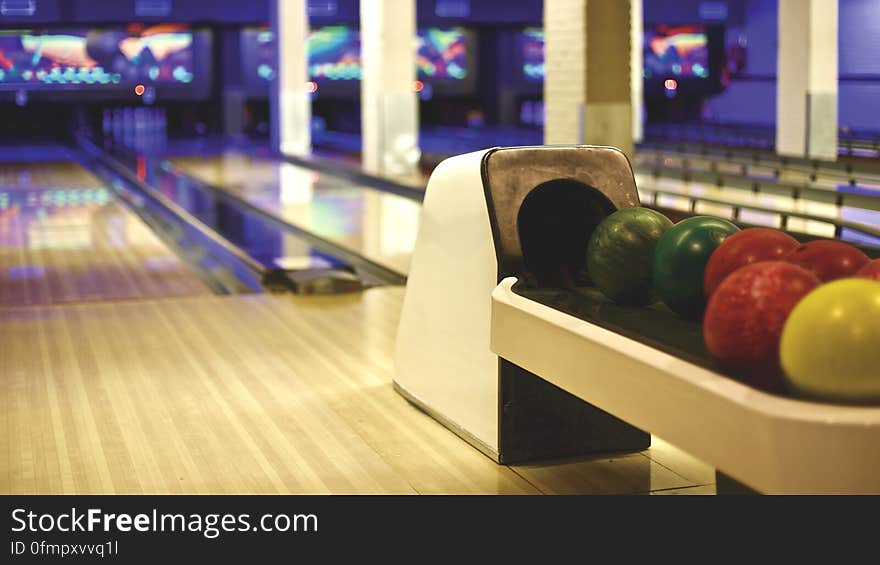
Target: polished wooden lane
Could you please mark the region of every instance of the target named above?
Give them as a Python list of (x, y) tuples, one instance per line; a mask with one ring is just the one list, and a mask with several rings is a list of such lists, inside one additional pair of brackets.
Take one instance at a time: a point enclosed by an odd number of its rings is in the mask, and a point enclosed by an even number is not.
[[(266, 158), (256, 158), (231, 149), (218, 157), (206, 158), (184, 157), (173, 160), (174, 165), (188, 174), (228, 192), (277, 217), (403, 274), (407, 274), (418, 228), (420, 207), (417, 202), (290, 164)], [(655, 191), (668, 192), (657, 195), (657, 206), (691, 213), (692, 198), (711, 200), (697, 202), (694, 213), (733, 218), (735, 208), (739, 208), (739, 220), (751, 224), (779, 228), (783, 226), (783, 214), (803, 214), (817, 217), (813, 219), (787, 218), (787, 230), (822, 237), (835, 238), (835, 221), (852, 222), (875, 228), (880, 225), (880, 212), (835, 204), (836, 193), (830, 190), (824, 200), (801, 198), (728, 186), (724, 187), (636, 173), (642, 201), (652, 202)], [(842, 237), (860, 243), (877, 244), (868, 236), (845, 232)]]
[(392, 389), (394, 336), (404, 289), (387, 286), (344, 297), (299, 297), (283, 295), (214, 296), (29, 308), (0, 308), (0, 359), (4, 423), (1, 476), (3, 493), (477, 493), (646, 492), (697, 486), (702, 478), (680, 475), (671, 456), (655, 461), (650, 453), (586, 458), (513, 467), (499, 466), (400, 397)]
[(304, 230), (402, 274), (407, 274), (417, 232), (421, 205), (417, 201), (334, 177), (278, 160), (254, 157), (231, 149), (217, 157), (183, 157), (171, 160), (173, 164), (185, 173), (219, 188), (247, 202)]
[(121, 300), (184, 295), (207, 294), (210, 290), (150, 229), (143, 221), (128, 210), (94, 177), (73, 162), (0, 166), (0, 306), (24, 306), (104, 300)]

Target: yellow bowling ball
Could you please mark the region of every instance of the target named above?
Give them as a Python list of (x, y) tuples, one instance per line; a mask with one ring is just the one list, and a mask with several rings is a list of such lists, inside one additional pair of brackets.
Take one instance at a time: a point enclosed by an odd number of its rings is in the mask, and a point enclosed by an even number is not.
[(819, 287), (802, 299), (792, 311), (783, 329), (780, 348), (781, 363), (789, 384), (794, 391), (813, 398), (847, 402), (880, 402), (880, 282), (867, 279), (848, 278), (832, 282)]

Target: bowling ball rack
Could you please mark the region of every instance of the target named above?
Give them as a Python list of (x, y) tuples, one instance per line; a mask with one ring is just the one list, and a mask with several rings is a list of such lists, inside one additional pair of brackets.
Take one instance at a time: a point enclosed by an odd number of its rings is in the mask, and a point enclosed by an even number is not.
[[(858, 451), (869, 448), (867, 441), (880, 441), (880, 406), (848, 406), (798, 397), (790, 391), (759, 389), (753, 376), (719, 364), (706, 350), (700, 321), (684, 319), (659, 302), (646, 306), (629, 306), (613, 303), (585, 280), (564, 288), (541, 284), (527, 272), (504, 279), (492, 293), (492, 349), (504, 362), (538, 378), (636, 427), (665, 438), (716, 466), (718, 493), (781, 492), (880, 492), (880, 482), (865, 476)], [(823, 483), (822, 468), (797, 456), (782, 463), (775, 453), (754, 450), (761, 437), (782, 438), (781, 428), (803, 429), (808, 441), (798, 436), (791, 441), (800, 442), (804, 453), (810, 452), (810, 441), (822, 443), (830, 433), (836, 443), (828, 449), (853, 448), (849, 472), (839, 483)], [(730, 452), (718, 451), (723, 442), (703, 445), (717, 428), (720, 438), (739, 433), (743, 451), (755, 456), (744, 471), (739, 460), (728, 461)], [(731, 420), (713, 428), (716, 418), (706, 407), (715, 405), (720, 413), (732, 413)], [(632, 368), (634, 351), (650, 360), (649, 367)], [(679, 395), (675, 402), (655, 404), (653, 397), (661, 397), (669, 391)], [(820, 423), (841, 413), (841, 422), (831, 432)], [(597, 351), (609, 345), (618, 348), (605, 364)], [(863, 426), (873, 430), (869, 439), (853, 447), (852, 437), (864, 435)], [(871, 258), (880, 257), (879, 248), (859, 246)], [(682, 415), (686, 415), (691, 427), (680, 430)], [(784, 483), (794, 473), (805, 482)], [(819, 238), (791, 234), (801, 241)], [(799, 407), (791, 418), (789, 412), (792, 403)], [(752, 429), (754, 434), (743, 437), (741, 430)], [(763, 476), (754, 470), (759, 469), (771, 476)], [(571, 343), (574, 335), (583, 341)], [(736, 429), (726, 427), (735, 421)]]
[(616, 306), (592, 289), (533, 289), (508, 276), (493, 290), (490, 347), (499, 357), (631, 425), (661, 437), (716, 468), (719, 493), (748, 490), (763, 493), (880, 493), (880, 476), (875, 471), (880, 462), (880, 406), (835, 404), (762, 391), (731, 377), (710, 358), (702, 342), (700, 322), (682, 320), (658, 304), (648, 308)]

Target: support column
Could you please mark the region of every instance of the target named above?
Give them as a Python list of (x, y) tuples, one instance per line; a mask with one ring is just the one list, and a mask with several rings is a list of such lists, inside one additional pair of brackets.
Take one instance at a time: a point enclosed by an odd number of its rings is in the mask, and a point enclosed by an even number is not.
[(545, 144), (566, 144), (579, 143), (614, 146), (624, 151), (631, 160), (633, 156), (633, 114), (631, 78), (631, 17), (629, 0), (544, 0), (545, 51), (546, 69), (544, 97), (546, 111)]
[(416, 77), (416, 0), (360, 0), (362, 77), (361, 84), (362, 166), (367, 172), (390, 176), (404, 176), (417, 172), (420, 155), (418, 140), (418, 105), (414, 85)]
[(544, 0), (545, 74), (543, 99), (545, 106), (544, 143), (549, 145), (584, 143), (583, 109), (586, 97), (586, 10), (587, 0)]
[(272, 148), (284, 154), (297, 155), (305, 155), (311, 152), (311, 106), (310, 95), (306, 88), (308, 80), (308, 60), (307, 43), (309, 30), (306, 0), (270, 0), (270, 25), (275, 38), (277, 69), (277, 74), (270, 90), (271, 136)]
[(779, 154), (830, 160), (837, 159), (838, 125), (837, 108), (838, 86), (838, 2), (827, 0), (779, 0), (779, 41), (777, 80), (777, 114), (776, 149)]
[(220, 58), (223, 63), (220, 78), (223, 84), (221, 96), (223, 134), (228, 137), (237, 137), (243, 135), (244, 129), (244, 114), (246, 97), (243, 86), (240, 65), (237, 64), (241, 56), (240, 32), (231, 30), (223, 30), (218, 35), (220, 39)]
[(631, 58), (630, 65), (632, 101), (632, 123), (633, 139), (635, 143), (641, 142), (644, 136), (643, 125), (644, 98), (643, 93), (644, 80), (643, 71), (644, 54), (643, 50), (644, 42), (643, 19), (643, 0), (630, 0), (631, 22)]

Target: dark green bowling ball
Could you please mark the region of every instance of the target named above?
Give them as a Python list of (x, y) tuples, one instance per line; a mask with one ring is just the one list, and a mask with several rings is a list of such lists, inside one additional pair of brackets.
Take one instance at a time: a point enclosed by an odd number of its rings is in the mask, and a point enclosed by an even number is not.
[(721, 218), (706, 216), (695, 216), (681, 221), (666, 231), (657, 244), (653, 260), (653, 284), (656, 295), (672, 310), (683, 317), (697, 319), (702, 315), (706, 301), (703, 288), (704, 272), (711, 254), (726, 238), (740, 230), (737, 226)]
[(594, 284), (605, 296), (617, 303), (639, 305), (647, 304), (656, 300), (652, 291), (652, 261), (656, 244), (666, 230), (672, 227), (672, 222), (659, 212), (643, 207), (624, 208), (606, 217), (596, 228), (590, 238), (587, 254), (587, 270)]

